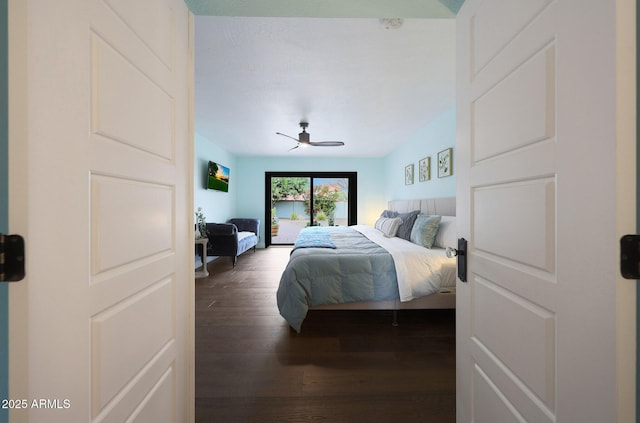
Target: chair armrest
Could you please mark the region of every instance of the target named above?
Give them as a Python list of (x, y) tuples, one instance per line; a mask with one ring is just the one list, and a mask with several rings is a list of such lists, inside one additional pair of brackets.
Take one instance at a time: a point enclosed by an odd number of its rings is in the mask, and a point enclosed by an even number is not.
[(238, 242), (238, 229), (234, 224), (226, 223), (207, 223), (206, 225), (207, 229), (209, 242), (208, 241), (207, 255), (212, 256), (234, 256), (237, 254)]
[(245, 231), (252, 232), (259, 236), (260, 219), (256, 218), (231, 218), (227, 222), (235, 225), (240, 232)]

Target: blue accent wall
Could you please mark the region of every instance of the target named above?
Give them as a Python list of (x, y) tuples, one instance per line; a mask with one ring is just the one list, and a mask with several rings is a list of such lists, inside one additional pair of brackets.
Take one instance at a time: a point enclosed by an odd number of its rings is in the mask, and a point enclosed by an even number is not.
[[(224, 222), (232, 217), (236, 217), (236, 194), (238, 191), (239, 182), (238, 173), (235, 156), (221, 148), (210, 140), (196, 133), (194, 143), (194, 213), (198, 207), (202, 207), (207, 222)], [(229, 168), (230, 170), (229, 192), (223, 192), (206, 189), (208, 166), (208, 161), (213, 161)]]
[[(8, 229), (8, 4), (7, 0), (0, 0), (0, 28), (4, 28), (0, 34), (0, 233), (7, 233)], [(0, 400), (8, 398), (8, 288), (6, 283), (0, 283)], [(8, 410), (0, 408), (0, 423), (8, 423)]]
[[(386, 185), (386, 198), (390, 200), (428, 198), (451, 197), (456, 196), (456, 168), (455, 164), (456, 154), (456, 118), (455, 107), (451, 107), (437, 118), (427, 124), (419, 131), (406, 141), (385, 159), (385, 167), (388, 173), (388, 179)], [(453, 157), (454, 163), (452, 176), (442, 178), (438, 178), (437, 159), (438, 152), (442, 151), (453, 146)], [(426, 157), (431, 157), (431, 180), (419, 182), (418, 171), (419, 161)], [(405, 185), (405, 167), (412, 164), (414, 168), (414, 184)]]

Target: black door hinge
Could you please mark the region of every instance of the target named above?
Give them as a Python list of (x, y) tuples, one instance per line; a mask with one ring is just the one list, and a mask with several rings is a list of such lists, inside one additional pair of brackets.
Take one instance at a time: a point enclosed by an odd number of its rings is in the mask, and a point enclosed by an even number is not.
[(622, 276), (627, 279), (640, 279), (640, 235), (624, 235), (620, 241), (620, 268)]
[(10, 235), (0, 234), (0, 282), (15, 282), (24, 279), (25, 275), (25, 256), (24, 239), (19, 235)]

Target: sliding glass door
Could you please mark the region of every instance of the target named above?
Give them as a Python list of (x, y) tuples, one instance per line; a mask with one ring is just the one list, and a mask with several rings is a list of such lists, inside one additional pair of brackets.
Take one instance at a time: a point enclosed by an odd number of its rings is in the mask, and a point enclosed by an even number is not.
[(265, 198), (266, 222), (270, 222), (270, 230), (267, 226), (265, 242), (267, 246), (274, 244), (289, 245), (294, 243), (300, 231), (304, 228), (310, 226), (343, 226), (356, 224), (357, 173), (353, 172), (265, 172)]

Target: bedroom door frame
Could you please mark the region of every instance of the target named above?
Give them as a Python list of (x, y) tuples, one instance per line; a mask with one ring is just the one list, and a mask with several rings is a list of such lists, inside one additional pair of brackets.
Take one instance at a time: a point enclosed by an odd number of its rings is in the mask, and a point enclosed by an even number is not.
[[(8, 233), (8, 109), (8, 0), (0, 0), (0, 26), (6, 29), (0, 33), (0, 158), (0, 233)], [(9, 398), (8, 387), (8, 285), (0, 282), (0, 399)], [(0, 423), (8, 422), (8, 410), (0, 408)]]
[[(635, 113), (636, 113), (636, 179), (636, 233), (640, 235), (640, 166), (638, 165), (640, 162), (640, 123), (640, 89), (640, 55), (638, 49), (638, 44), (640, 44), (640, 31), (637, 27), (637, 24), (640, 20), (640, 9), (636, 0), (636, 12), (635, 16), (636, 28), (635, 63), (636, 67), (635, 71), (636, 75), (635, 81), (636, 95), (635, 101), (636, 107)], [(640, 312), (638, 312), (638, 304), (640, 304), (640, 289), (636, 289), (636, 376), (636, 382), (635, 419), (636, 423), (640, 423), (640, 365), (637, 364), (640, 363)], [(640, 281), (636, 280), (636, 286)]]
[[(271, 221), (271, 184), (272, 178), (285, 177), (310, 178), (310, 187), (313, 187), (313, 180), (324, 178), (345, 178), (349, 180), (348, 199), (348, 225), (352, 225), (357, 224), (357, 172), (345, 172), (333, 171), (329, 172), (315, 171), (310, 172), (288, 171), (284, 171), (276, 172), (265, 172), (265, 247), (272, 245), (272, 241), (269, 222)], [(313, 191), (311, 188), (311, 195), (310, 202), (313, 203)], [(309, 219), (313, 220), (313, 211)], [(277, 244), (281, 246), (286, 244)]]

